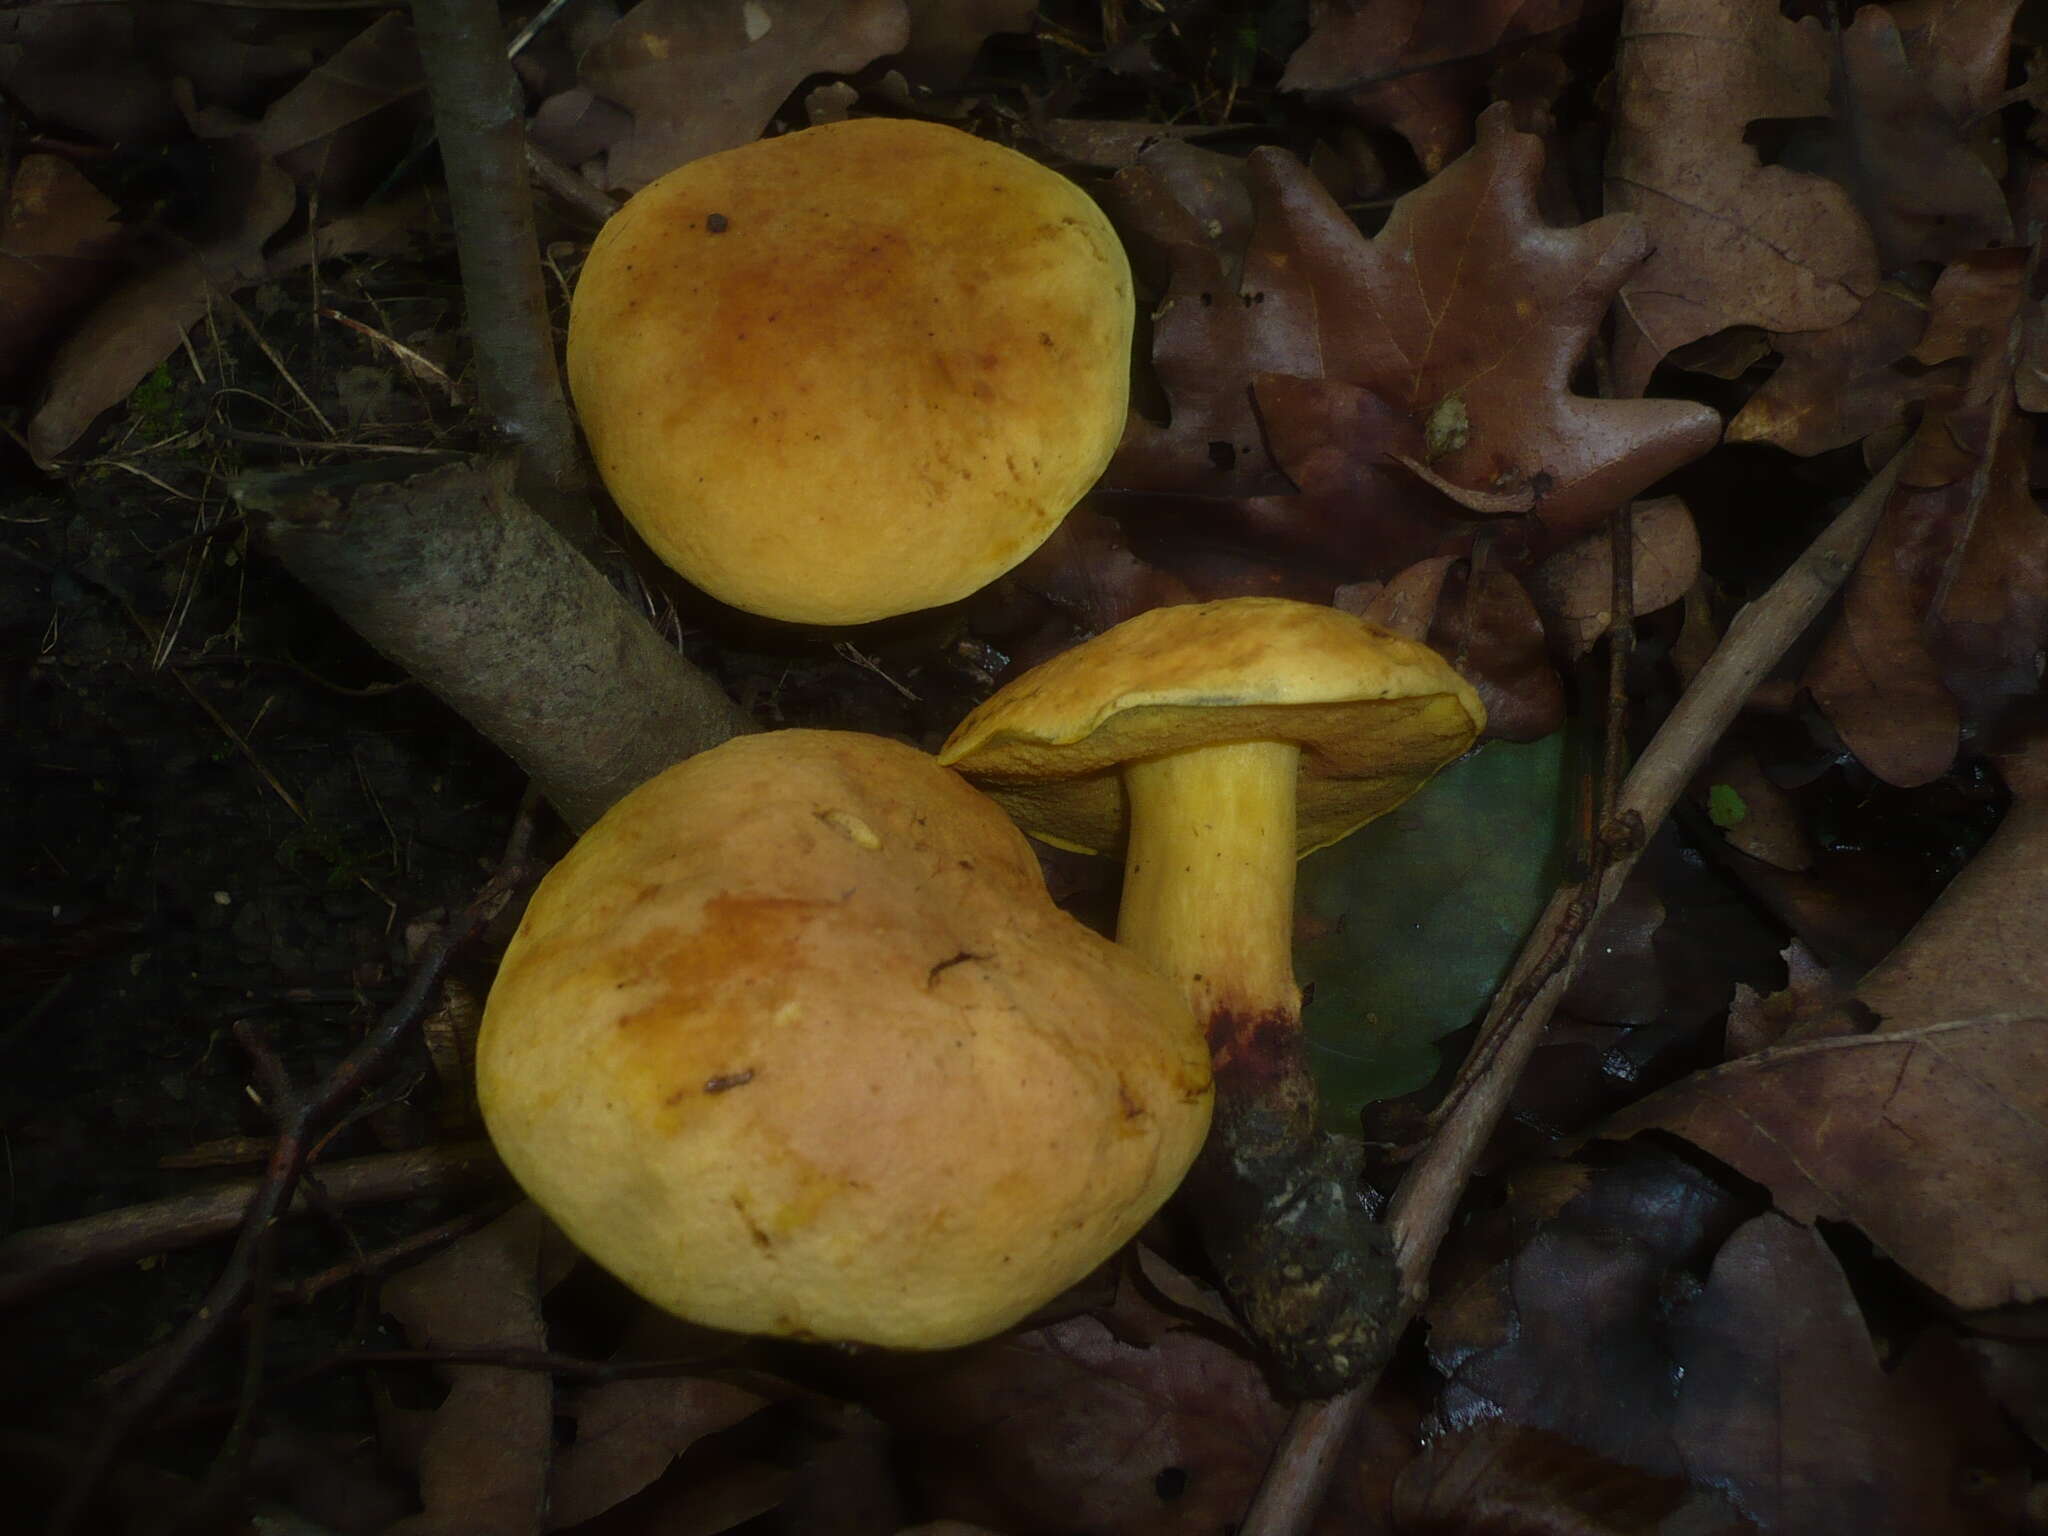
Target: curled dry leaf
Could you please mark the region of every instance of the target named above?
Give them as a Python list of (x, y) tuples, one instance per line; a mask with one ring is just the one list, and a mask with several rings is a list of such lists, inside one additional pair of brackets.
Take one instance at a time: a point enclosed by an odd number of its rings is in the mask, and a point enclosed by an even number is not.
[(163, 4), (161, 0), (116, 0), (92, 5), (25, 5), (0, 8), (0, 88), (44, 130), (69, 133), (98, 144), (132, 146), (155, 143), (180, 133), (184, 126), (175, 83), (183, 81), (199, 102), (262, 100), (303, 75), (321, 54), (345, 41), (354, 24), (344, 15), (299, 14), (288, 19), (272, 16), (253, 42), (247, 20), (226, 7)]
[(1852, 1221), (1904, 1268), (1963, 1308), (1991, 1307), (2048, 1296), (2048, 1227), (2038, 1217), (2048, 1206), (2048, 929), (2038, 918), (2048, 907), (2048, 795), (2039, 781), (2048, 746), (2037, 741), (2016, 763), (2016, 802), (1993, 839), (1855, 994), (1881, 1021), (1875, 1031), (1771, 1049), (1689, 1078), (1620, 1114), (1601, 1133), (1621, 1137), (1654, 1128), (1681, 1134), (1771, 1188), (1778, 1205), (1795, 1219)]
[(1764, 1531), (1908, 1530), (1928, 1536), (1979, 1536), (2016, 1529), (2025, 1488), (2017, 1443), (1944, 1334), (1924, 1339), (1899, 1368), (1886, 1370), (1841, 1268), (1819, 1234), (1768, 1214), (1743, 1225), (1717, 1252), (1703, 1292), (1676, 1320), (1672, 1343), (1683, 1372), (1673, 1425), (1695, 1485), (1721, 1490)]
[(691, 159), (754, 141), (766, 126), (776, 108), (807, 75), (851, 71), (905, 46), (911, 24), (904, 0), (688, 0), (640, 0), (581, 59), (583, 83), (633, 113), (632, 131), (608, 147), (603, 183), (611, 189), (635, 189)]
[(1617, 389), (1640, 394), (1657, 363), (1673, 349), (1730, 326), (1749, 323), (1777, 332), (1823, 329), (1847, 321), (1878, 284), (1876, 245), (1845, 190), (1825, 178), (1762, 162), (1744, 133), (1757, 119), (1823, 119), (1829, 116), (1829, 60), (1820, 23), (1785, 21), (1773, 0), (1632, 0), (1626, 5), (1616, 70), (1615, 126), (1606, 169), (1608, 206), (1642, 218), (1655, 254), (1627, 282), (1614, 350)]
[(1694, 1495), (1678, 1477), (1661, 1477), (1609, 1461), (1546, 1431), (1501, 1420), (1486, 1420), (1431, 1439), (1420, 1456), (1403, 1471), (1395, 1486), (1395, 1513), (1401, 1531), (1417, 1536), (1439, 1533), (1542, 1529), (1603, 1536), (1624, 1531), (1659, 1530), (1693, 1499), (1701, 1506), (1683, 1525), (1725, 1536), (1754, 1528), (1734, 1519), (1716, 1519), (1708, 1495)]

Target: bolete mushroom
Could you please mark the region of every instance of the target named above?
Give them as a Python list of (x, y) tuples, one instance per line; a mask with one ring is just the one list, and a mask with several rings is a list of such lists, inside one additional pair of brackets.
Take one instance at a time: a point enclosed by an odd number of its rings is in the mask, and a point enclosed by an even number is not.
[(938, 754), (1002, 804), (1028, 832), (1056, 846), (1125, 858), (1118, 940), (1182, 988), (1209, 1035), (1217, 1083), (1216, 1131), (1191, 1184), (1213, 1258), (1232, 1297), (1298, 1389), (1313, 1395), (1340, 1389), (1384, 1346), (1377, 1303), (1392, 1274), (1378, 1229), (1363, 1220), (1340, 1146), (1319, 1135), (1291, 956), (1295, 861), (1393, 808), (1471, 745), (1485, 721), (1480, 699), (1445, 660), (1424, 645), (1332, 608), (1251, 597), (1150, 610), (1041, 664), (997, 691), (961, 724)]
[(543, 880), (510, 946), (488, 1000), (476, 1057), (480, 1106), (495, 1145), (519, 1183), (584, 1251), (653, 1303), (719, 1329), (913, 1348), (960, 1346), (1009, 1326), (1088, 1272), (1128, 1239), (1174, 1189), (1204, 1139), (1211, 1111), (1210, 1069), (1201, 1031), (1175, 988), (1053, 906), (1027, 843), (996, 807), (915, 748), (855, 733), (793, 730), (736, 739), (668, 769), (618, 802)]
[(604, 226), (582, 270), (572, 304), (567, 357), (571, 390), (605, 485), (655, 554), (712, 596), (758, 615), (819, 624), (854, 624), (950, 602), (987, 584), (1040, 546), (1102, 471), (1124, 428), (1134, 307), (1128, 258), (1102, 211), (1073, 183), (1022, 155), (948, 126), (893, 119), (856, 119), (768, 139), (688, 163), (640, 191)]

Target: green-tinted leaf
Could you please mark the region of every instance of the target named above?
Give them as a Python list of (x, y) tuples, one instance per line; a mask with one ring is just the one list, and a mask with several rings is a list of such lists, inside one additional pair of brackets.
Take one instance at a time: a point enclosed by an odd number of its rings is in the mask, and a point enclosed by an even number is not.
[(1344, 841), (1302, 861), (1295, 907), (1308, 938), (1297, 946), (1297, 974), (1314, 992), (1304, 1015), (1327, 1125), (1354, 1129), (1362, 1105), (1419, 1088), (1436, 1073), (1438, 1038), (1467, 1024), (1489, 998), (1559, 876), (1568, 832), (1568, 787), (1574, 756), (1565, 731), (1529, 745), (1494, 742), (1447, 770), (1408, 803)]

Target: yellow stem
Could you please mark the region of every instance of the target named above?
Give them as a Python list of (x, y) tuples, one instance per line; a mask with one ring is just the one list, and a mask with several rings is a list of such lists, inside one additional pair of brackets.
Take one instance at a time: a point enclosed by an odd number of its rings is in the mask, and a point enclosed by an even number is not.
[(1299, 749), (1289, 743), (1255, 742), (1196, 748), (1124, 766), (1131, 820), (1117, 939), (1183, 988), (1195, 1012), (1207, 1025), (1220, 1070), (1255, 1032), (1298, 1030), (1300, 1000), (1291, 965)]

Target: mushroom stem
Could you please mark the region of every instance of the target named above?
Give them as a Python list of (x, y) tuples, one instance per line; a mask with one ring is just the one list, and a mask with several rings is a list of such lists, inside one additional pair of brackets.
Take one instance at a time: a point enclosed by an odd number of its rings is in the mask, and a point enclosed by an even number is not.
[(1117, 940), (1182, 989), (1207, 1032), (1221, 1101), (1251, 1096), (1301, 1109), (1303, 1135), (1313, 1122), (1313, 1096), (1301, 1038), (1300, 995), (1292, 970), (1292, 912), (1296, 870), (1296, 797), (1300, 749), (1291, 743), (1256, 741), (1197, 747), (1125, 764), (1123, 774), (1131, 812)]
[(1256, 741), (1196, 747), (1128, 761), (1121, 767), (1129, 821), (1118, 941), (1185, 994), (1208, 1035), (1215, 1081), (1215, 1111), (1209, 1138), (1183, 1186), (1220, 1280), (1254, 1334), (1274, 1352), (1284, 1383), (1312, 1397), (1335, 1392), (1382, 1356), (1389, 1343), (1383, 1321), (1394, 1274), (1387, 1243), (1355, 1196), (1357, 1148), (1317, 1132), (1317, 1094), (1307, 1060), (1292, 953), (1300, 748), (1290, 742)]

